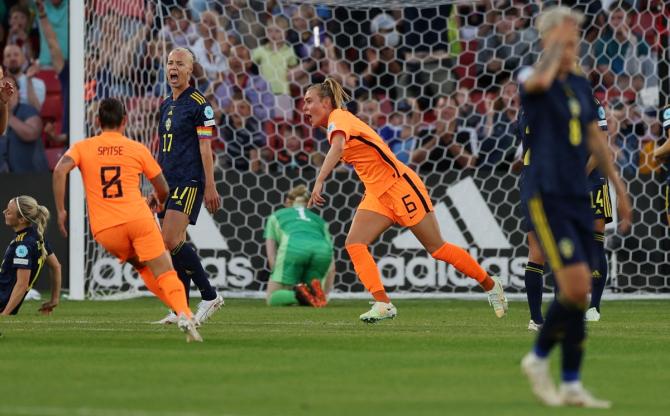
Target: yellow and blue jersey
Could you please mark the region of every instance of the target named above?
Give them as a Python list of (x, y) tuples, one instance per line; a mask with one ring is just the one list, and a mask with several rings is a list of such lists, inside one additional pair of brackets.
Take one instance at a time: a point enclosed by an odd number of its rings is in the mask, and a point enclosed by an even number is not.
[[(597, 110), (598, 125), (602, 131), (607, 132), (607, 123), (605, 110), (604, 108), (598, 99), (594, 97), (593, 99)], [(603, 174), (596, 168), (590, 172), (588, 177), (589, 185), (590, 187), (599, 186), (605, 181)]]
[[(50, 247), (44, 243), (35, 229), (31, 226), (16, 233), (16, 236), (9, 245), (6, 250), (0, 268), (0, 310), (4, 309), (11, 295), (13, 289), (17, 281), (17, 270), (24, 269), (30, 270), (29, 289), (33, 286), (38, 277), (46, 258), (42, 255), (44, 246), (47, 251), (47, 255), (52, 253)], [(20, 304), (12, 311), (12, 315), (16, 313), (21, 305)]]
[(539, 94), (528, 94), (521, 84), (521, 100), (530, 133), (528, 138), (529, 163), (526, 167), (525, 180), (529, 192), (573, 198), (588, 198), (588, 189), (585, 167), (589, 154), (586, 141), (588, 124), (598, 119), (597, 109), (594, 102), (591, 88), (586, 78), (570, 73), (564, 81), (555, 80), (547, 92)]
[(175, 101), (171, 94), (160, 104), (159, 140), (160, 138), (158, 161), (171, 189), (176, 187), (195, 182), (204, 183), (204, 173), (199, 144), (201, 140), (214, 139), (216, 120), (215, 122), (213, 109), (201, 93), (193, 87), (188, 87)]
[[(670, 104), (661, 111), (660, 115), (662, 127), (665, 134), (666, 140), (668, 140), (668, 134), (670, 131)], [(667, 174), (666, 181), (668, 186), (670, 186), (670, 159), (669, 157), (665, 163), (665, 166)], [(666, 194), (668, 193), (666, 189)]]

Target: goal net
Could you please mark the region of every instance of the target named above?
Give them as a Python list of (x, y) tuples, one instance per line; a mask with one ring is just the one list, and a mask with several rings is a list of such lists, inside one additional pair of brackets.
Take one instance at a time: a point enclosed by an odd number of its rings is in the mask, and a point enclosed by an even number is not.
[[(501, 277), (509, 293), (522, 293), (527, 250), (525, 236), (521, 229), (517, 166), (520, 144), (514, 135), (519, 103), (515, 78), (520, 68), (535, 63), (540, 45), (534, 26), (539, 4), (557, 3), (528, 1), (426, 2), (201, 0), (161, 2), (134, 0), (85, 0), (84, 39), (84, 58), (86, 135), (94, 135), (95, 104), (104, 97), (119, 97), (126, 103), (129, 119), (127, 135), (157, 150), (158, 105), (168, 91), (165, 79), (166, 55), (173, 46), (191, 48), (197, 61), (193, 82), (214, 106), (219, 133), (215, 142), (215, 177), (224, 208), (212, 216), (202, 209), (197, 225), (188, 228), (189, 239), (198, 250), (213, 285), (231, 295), (258, 295), (266, 288), (269, 272), (264, 252), (263, 228), (266, 217), (281, 206), (290, 187), (303, 183), (311, 184), (328, 148), (324, 132), (311, 129), (300, 115), (304, 88), (329, 76), (337, 78), (354, 97), (349, 108), (380, 133), (401, 160), (414, 168), (427, 183), (444, 238), (469, 250), (488, 271)], [(606, 247), (612, 269), (606, 292), (649, 295), (670, 294), (670, 268), (664, 196), (665, 170), (649, 157), (663, 136), (658, 114), (668, 92), (667, 51), (668, 8), (662, 0), (600, 1), (562, 1), (586, 13), (579, 62), (607, 113), (609, 142), (635, 205), (635, 223), (629, 235), (618, 235), (614, 227), (607, 227)], [(390, 293), (423, 296), (470, 296), (481, 291), (473, 282), (426, 253), (407, 229), (391, 228), (371, 247)], [(335, 241), (337, 274), (333, 291), (342, 297), (365, 293), (343, 248), (347, 231), (364, 189), (350, 168), (340, 166), (326, 184), (327, 205), (319, 212), (329, 223)], [(129, 297), (146, 293), (141, 281), (127, 265), (121, 265), (96, 244), (87, 228), (84, 237), (83, 261), (85, 297), (97, 299)]]

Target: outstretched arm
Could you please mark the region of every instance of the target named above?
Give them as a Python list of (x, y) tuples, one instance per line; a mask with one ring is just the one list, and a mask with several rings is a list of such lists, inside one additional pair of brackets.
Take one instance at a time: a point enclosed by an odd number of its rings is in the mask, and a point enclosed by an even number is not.
[(314, 205), (321, 206), (325, 203), (325, 199), (321, 195), (324, 183), (332, 171), (338, 164), (342, 156), (344, 150), (345, 136), (343, 132), (334, 132), (331, 141), (331, 146), (326, 156), (317, 178), (309, 200), (307, 205), (308, 209)]
[(57, 213), (57, 219), (60, 232), (65, 237), (67, 237), (67, 229), (66, 224), (67, 216), (67, 212), (65, 208), (65, 196), (67, 177), (68, 173), (76, 166), (74, 160), (65, 154), (59, 161), (54, 170), (52, 181), (53, 191)]

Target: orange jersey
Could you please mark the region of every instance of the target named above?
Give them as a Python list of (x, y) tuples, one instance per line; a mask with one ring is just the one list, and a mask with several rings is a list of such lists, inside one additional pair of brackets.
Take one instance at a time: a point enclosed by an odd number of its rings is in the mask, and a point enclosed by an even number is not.
[(71, 158), (81, 171), (85, 189), (90, 226), (94, 236), (99, 232), (108, 228), (145, 218), (154, 218), (140, 191), (140, 173), (151, 179), (162, 173), (160, 167), (146, 147), (142, 144), (127, 138), (120, 133), (104, 132), (100, 135), (75, 143), (65, 155)]
[(393, 152), (378, 134), (364, 122), (346, 110), (336, 109), (329, 115), (327, 133), (329, 142), (333, 141), (332, 137), (335, 132), (342, 132), (345, 136), (345, 142), (342, 160), (352, 165), (360, 179), (364, 184), (367, 191), (378, 197), (383, 194), (410, 169), (396, 158)]

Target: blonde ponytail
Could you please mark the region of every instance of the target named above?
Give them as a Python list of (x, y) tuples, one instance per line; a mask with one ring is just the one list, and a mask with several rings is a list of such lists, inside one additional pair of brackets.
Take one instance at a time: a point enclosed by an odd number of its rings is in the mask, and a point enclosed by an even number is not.
[(50, 216), (50, 212), (45, 206), (39, 205), (37, 201), (32, 197), (27, 195), (22, 195), (15, 198), (14, 199), (20, 217), (35, 225), (41, 242), (42, 252), (42, 256), (46, 256), (46, 250), (44, 244), (44, 236)]
[(323, 83), (311, 85), (308, 90), (317, 89), (319, 97), (324, 98), (330, 98), (333, 109), (346, 109), (346, 103), (351, 100), (351, 96), (347, 94), (340, 83), (333, 78), (327, 77)]

